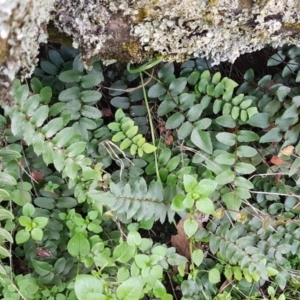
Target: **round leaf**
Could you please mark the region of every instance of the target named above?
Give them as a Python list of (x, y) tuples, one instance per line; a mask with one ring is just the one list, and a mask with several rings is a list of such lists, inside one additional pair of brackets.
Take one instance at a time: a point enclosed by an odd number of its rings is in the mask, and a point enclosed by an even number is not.
[(172, 96), (175, 96), (180, 94), (181, 93), (182, 93), (186, 86), (187, 82), (187, 78), (183, 77), (179, 77), (179, 78), (174, 79), (171, 83), (169, 87), (170, 92)]
[(216, 283), (220, 282), (221, 278), (220, 280), (220, 273), (218, 269), (214, 268), (210, 270), (208, 275), (210, 276), (208, 277), (210, 282), (215, 284)]
[(178, 112), (169, 117), (166, 123), (166, 129), (173, 129), (177, 128), (183, 123), (185, 119), (184, 115), (180, 112)]
[(198, 228), (198, 223), (193, 219), (186, 219), (184, 222), (184, 231), (185, 233), (188, 237), (189, 238), (193, 236), (196, 232)]
[(204, 258), (204, 254), (202, 250), (201, 249), (197, 249), (193, 251), (192, 255), (192, 259), (194, 263), (196, 266), (200, 266)]
[(145, 282), (141, 277), (131, 277), (122, 283), (117, 289), (116, 294), (119, 300), (139, 300), (143, 294), (143, 289)]
[(92, 299), (87, 296), (90, 292), (93, 296), (97, 296), (97, 299), (101, 299), (103, 289), (102, 282), (97, 278), (91, 275), (85, 274), (79, 274), (81, 275), (77, 275), (75, 282), (74, 289), (76, 296), (79, 300), (83, 300)]
[(208, 132), (200, 130), (194, 129), (192, 132), (191, 137), (191, 141), (200, 149), (210, 154), (211, 154), (213, 149), (210, 135)]
[(86, 238), (82, 233), (75, 233), (71, 238), (68, 243), (67, 246), (68, 251), (71, 255), (76, 257), (81, 256), (86, 256), (90, 251), (90, 246), (89, 242)]
[(196, 208), (201, 212), (205, 214), (213, 214), (215, 212), (215, 208), (213, 203), (211, 199), (209, 198), (201, 198), (203, 199), (199, 199), (196, 203)]

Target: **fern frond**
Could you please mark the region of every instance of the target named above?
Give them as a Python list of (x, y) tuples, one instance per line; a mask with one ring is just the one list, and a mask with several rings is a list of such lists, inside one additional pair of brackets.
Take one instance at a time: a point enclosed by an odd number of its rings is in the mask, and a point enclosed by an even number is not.
[(171, 210), (171, 194), (164, 191), (161, 182), (156, 181), (152, 181), (148, 187), (146, 181), (142, 178), (133, 184), (127, 183), (110, 183), (110, 192), (103, 192), (95, 190), (89, 192), (89, 196), (95, 203), (106, 206), (118, 216), (125, 215), (127, 219), (135, 218), (137, 221), (144, 220), (148, 220), (152, 218), (155, 220), (159, 220), (163, 223), (168, 215), (168, 221), (172, 221), (174, 216), (175, 212)]

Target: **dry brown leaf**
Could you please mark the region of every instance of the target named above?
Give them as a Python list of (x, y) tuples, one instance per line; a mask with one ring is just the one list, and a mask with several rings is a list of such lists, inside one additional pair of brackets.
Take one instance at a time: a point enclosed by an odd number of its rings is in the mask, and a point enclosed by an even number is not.
[(103, 117), (110, 117), (112, 114), (112, 112), (110, 108), (102, 108), (102, 113)]
[(277, 156), (273, 156), (270, 161), (271, 164), (279, 166), (280, 165), (284, 164), (285, 162), (284, 160)]
[(171, 133), (169, 132), (167, 132), (165, 139), (165, 144), (167, 145), (171, 145), (172, 144), (174, 139)]
[(31, 173), (31, 175), (32, 179), (36, 181), (40, 181), (43, 180), (44, 176), (44, 174), (36, 170), (33, 170)]
[(289, 155), (293, 154), (294, 148), (294, 146), (287, 146), (287, 147), (281, 150), (280, 153), (284, 155), (291, 156)]
[[(172, 235), (171, 238), (171, 242), (172, 246), (176, 248), (177, 252), (178, 253), (184, 256), (188, 259), (191, 257), (189, 249), (189, 240), (186, 236), (183, 225), (185, 220), (191, 216), (188, 213), (185, 218), (180, 220), (176, 227), (177, 229), (178, 234), (176, 235)], [(208, 221), (210, 215), (206, 215), (199, 212), (194, 218), (198, 223), (198, 228), (202, 228), (203, 227), (203, 223)], [(201, 243), (197, 243), (195, 244), (196, 248), (200, 248), (201, 247)]]

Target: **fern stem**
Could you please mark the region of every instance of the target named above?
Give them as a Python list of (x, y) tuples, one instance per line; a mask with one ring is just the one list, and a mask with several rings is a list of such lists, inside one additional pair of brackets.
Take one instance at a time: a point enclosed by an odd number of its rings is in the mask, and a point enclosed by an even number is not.
[[(155, 144), (154, 126), (153, 125), (152, 118), (148, 101), (146, 91), (144, 86), (144, 82), (142, 72), (140, 72), (140, 75), (143, 88), (143, 94), (145, 101), (145, 105), (147, 110), (149, 122), (153, 146), (156, 147)], [(157, 179), (159, 181), (161, 181), (158, 168), (157, 155), (156, 151), (154, 151), (155, 166)]]

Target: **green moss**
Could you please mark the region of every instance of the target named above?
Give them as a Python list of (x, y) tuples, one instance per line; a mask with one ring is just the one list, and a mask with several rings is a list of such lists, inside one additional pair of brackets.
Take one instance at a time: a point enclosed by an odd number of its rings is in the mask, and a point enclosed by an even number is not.
[(282, 29), (286, 31), (290, 31), (294, 33), (300, 33), (300, 23), (291, 23), (285, 22), (287, 23), (283, 23), (282, 28)]
[(48, 36), (48, 41), (51, 42), (56, 43), (67, 46), (72, 46), (72, 37), (69, 36), (63, 32), (59, 31), (52, 21), (50, 21), (47, 26)]
[(0, 38), (0, 66), (5, 62), (7, 61), (9, 53), (9, 48), (7, 42), (8, 41)]

